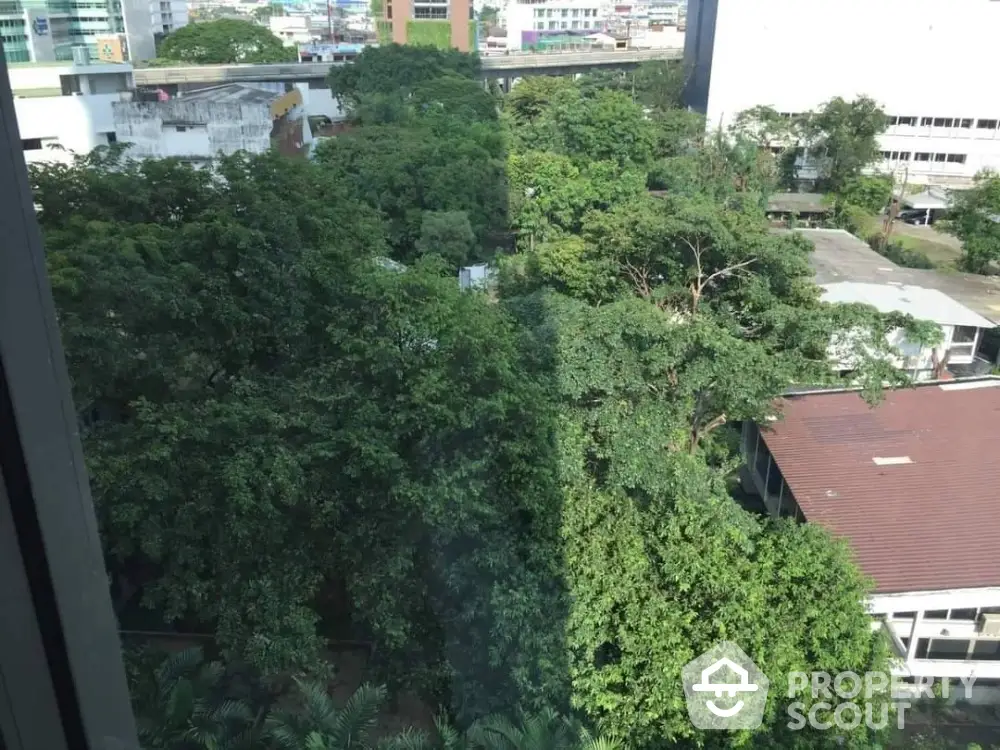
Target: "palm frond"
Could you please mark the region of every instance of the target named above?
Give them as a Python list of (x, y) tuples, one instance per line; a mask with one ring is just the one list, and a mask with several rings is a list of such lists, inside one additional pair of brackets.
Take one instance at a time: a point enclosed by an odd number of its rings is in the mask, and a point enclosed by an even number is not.
[(386, 698), (386, 689), (382, 686), (373, 686), (364, 683), (354, 693), (341, 711), (337, 714), (332, 735), (339, 747), (347, 748), (363, 746), (369, 734), (375, 726), (380, 709)]
[(331, 732), (335, 726), (337, 715), (337, 710), (325, 687), (317, 682), (296, 678), (295, 681), (304, 702), (305, 714), (313, 729), (321, 730), (325, 732)]
[(204, 658), (203, 650), (199, 647), (193, 647), (170, 655), (156, 670), (156, 680), (161, 690), (167, 689), (169, 685), (182, 677), (191, 673), (201, 664)]
[(622, 746), (618, 741), (607, 737), (601, 737), (596, 739), (589, 738), (580, 746), (580, 750), (621, 750)]
[(456, 728), (449, 723), (444, 715), (435, 717), (435, 728), (438, 735), (439, 743), (441, 750), (462, 750), (463, 746), (463, 738)]
[(500, 716), (487, 716), (475, 721), (467, 732), (467, 737), (474, 747), (484, 750), (518, 750), (522, 737), (522, 733), (508, 718)]
[(382, 740), (378, 745), (378, 750), (431, 750), (432, 745), (427, 735), (424, 732), (408, 728), (396, 735)]

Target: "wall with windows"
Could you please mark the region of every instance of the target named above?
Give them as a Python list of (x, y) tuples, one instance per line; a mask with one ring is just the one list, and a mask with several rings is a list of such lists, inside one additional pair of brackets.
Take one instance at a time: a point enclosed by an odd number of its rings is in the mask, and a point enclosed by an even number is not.
[[(770, 105), (783, 112), (809, 112), (833, 97), (853, 98), (864, 93), (882, 104), (894, 121), (880, 142), (889, 155), (884, 166), (909, 172), (909, 181), (920, 184), (962, 185), (983, 167), (1000, 168), (1000, 89), (976, 84), (977, 77), (995, 68), (993, 45), (1000, 32), (1000, 2), (981, 0), (810, 0), (690, 0), (688, 17), (697, 33), (688, 35), (688, 63), (704, 73), (690, 103), (705, 114), (712, 126), (729, 124), (738, 112), (757, 105)], [(700, 28), (699, 19), (710, 22), (711, 28)]]
[(606, 9), (600, 0), (518, 0), (507, 7), (507, 36), (509, 49), (525, 49), (536, 45), (545, 36), (576, 36), (581, 37), (603, 31), (606, 27)]
[(976, 677), (978, 687), (995, 687), (1000, 679), (1000, 635), (989, 621), (1000, 616), (1000, 587), (957, 589), (928, 592), (910, 592), (873, 595), (869, 602), (869, 611), (884, 621), (903, 662), (895, 672), (906, 677)]

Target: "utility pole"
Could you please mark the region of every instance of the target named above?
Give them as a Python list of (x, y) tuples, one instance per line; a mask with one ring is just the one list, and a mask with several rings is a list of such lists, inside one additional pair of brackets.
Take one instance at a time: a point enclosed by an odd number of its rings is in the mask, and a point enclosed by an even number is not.
[(908, 182), (908, 177), (909, 169), (907, 165), (904, 172), (904, 177), (898, 198), (894, 196), (891, 201), (887, 215), (883, 225), (883, 229), (881, 243), (881, 248), (884, 249), (888, 246), (895, 221), (898, 215), (902, 201), (905, 196)]

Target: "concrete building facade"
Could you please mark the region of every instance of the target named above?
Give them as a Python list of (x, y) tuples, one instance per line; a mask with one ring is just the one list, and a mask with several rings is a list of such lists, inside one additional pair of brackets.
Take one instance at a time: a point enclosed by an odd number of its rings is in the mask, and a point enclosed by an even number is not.
[(467, 52), (476, 49), (476, 27), (471, 0), (383, 0), (383, 16), (378, 27), (379, 41), (403, 44), (417, 44), (434, 46), (440, 48), (452, 48)]
[(981, 168), (1000, 168), (1000, 92), (974, 83), (975, 76), (995, 69), (991, 45), (1000, 33), (1000, 3), (990, 0), (799, 0), (689, 0), (685, 61), (690, 68), (689, 103), (707, 116), (710, 127), (727, 126), (739, 112), (757, 105), (769, 105), (786, 114), (807, 113), (837, 95), (849, 100), (863, 94), (879, 101), (890, 117), (890, 127), (881, 139), (884, 169), (909, 174), (910, 183), (964, 186)]
[(582, 45), (584, 37), (606, 30), (610, 6), (603, 0), (514, 0), (508, 5), (506, 14), (507, 48), (513, 50), (543, 48), (547, 43), (578, 39)]
[(168, 34), (186, 25), (189, 20), (188, 4), (187, 0), (150, 0), (151, 27), (154, 34)]
[(117, 141), (112, 110), (113, 104), (132, 98), (132, 66), (128, 64), (96, 64), (84, 65), (61, 64), (49, 65), (11, 66), (9, 72), (14, 98), (14, 107), (26, 162), (53, 161), (70, 162), (73, 153), (84, 154), (101, 145), (108, 145)]
[(158, 6), (174, 3), (184, 4), (186, 0), (0, 0), (0, 35), (3, 39), (5, 57), (8, 63), (27, 63), (84, 61), (84, 57), (116, 61), (149, 59), (155, 56), (154, 32), (149, 3), (154, 2)]

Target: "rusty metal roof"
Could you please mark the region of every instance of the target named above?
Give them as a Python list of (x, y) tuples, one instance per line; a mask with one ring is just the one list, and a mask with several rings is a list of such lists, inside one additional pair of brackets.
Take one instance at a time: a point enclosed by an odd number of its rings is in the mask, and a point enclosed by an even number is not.
[(860, 568), (874, 579), (878, 593), (937, 590), (969, 587), (1000, 586), (1000, 558), (994, 553), (1000, 537), (1000, 377), (981, 380), (931, 384), (890, 392), (878, 407), (869, 407), (856, 392), (819, 392), (786, 397), (782, 419), (762, 429), (761, 434), (808, 522), (818, 523), (851, 543)]

